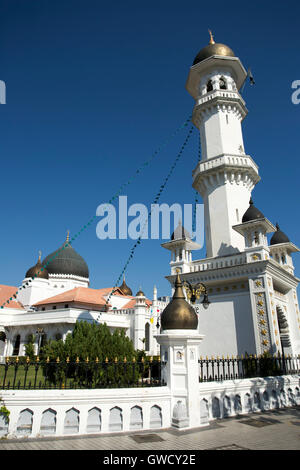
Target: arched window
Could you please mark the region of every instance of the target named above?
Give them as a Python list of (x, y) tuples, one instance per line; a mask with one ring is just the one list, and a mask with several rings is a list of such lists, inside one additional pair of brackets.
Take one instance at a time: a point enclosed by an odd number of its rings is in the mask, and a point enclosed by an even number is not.
[(121, 431), (123, 427), (123, 420), (122, 411), (119, 407), (115, 407), (110, 410), (109, 421), (109, 431)]
[(51, 409), (48, 409), (43, 412), (41, 422), (40, 431), (41, 435), (44, 435), (55, 434), (56, 430), (56, 415), (57, 415), (56, 411), (55, 411)]
[(99, 432), (101, 431), (101, 410), (96, 407), (94, 407), (88, 411), (87, 427), (87, 431), (88, 433)]
[(220, 90), (221, 89), (227, 90), (225, 89), (227, 89), (227, 85), (226, 81), (224, 77), (221, 77), (219, 81)]
[(207, 88), (207, 93), (211, 91), (213, 91), (213, 87), (212, 80), (209, 80), (207, 83), (206, 90)]
[(79, 431), (79, 411), (74, 408), (69, 409), (71, 410), (66, 411), (64, 423), (64, 434), (71, 434), (78, 433)]
[(150, 350), (150, 327), (149, 323), (146, 323), (145, 328), (145, 350), (148, 351)]
[(138, 406), (135, 406), (131, 408), (130, 421), (130, 428), (131, 430), (136, 429), (142, 429), (143, 427), (143, 417), (142, 408)]
[(155, 405), (151, 407), (150, 414), (150, 428), (158, 428), (162, 427), (162, 414), (161, 409), (159, 406)]
[(6, 336), (4, 332), (0, 332), (0, 356), (3, 356), (4, 354), (5, 346)]
[(16, 430), (18, 435), (30, 435), (32, 430), (33, 417), (33, 413), (30, 409), (25, 409), (20, 412)]
[(17, 356), (19, 355), (20, 345), (20, 335), (17, 335), (15, 338), (13, 352), (13, 356)]

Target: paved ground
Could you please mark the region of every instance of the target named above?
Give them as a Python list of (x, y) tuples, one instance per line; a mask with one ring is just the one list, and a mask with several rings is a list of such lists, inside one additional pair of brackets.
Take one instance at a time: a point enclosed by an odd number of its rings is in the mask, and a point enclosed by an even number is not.
[(95, 450), (100, 451), (117, 450), (121, 451), (136, 450), (144, 450), (159, 453), (159, 451), (168, 450), (182, 451), (187, 450), (237, 450), (241, 449), (260, 450), (300, 450), (300, 406), (290, 408), (233, 418), (215, 421), (210, 426), (192, 431), (179, 431), (168, 429), (158, 432), (147, 431), (123, 434), (105, 435), (95, 435), (53, 438), (27, 439), (10, 440), (4, 439), (0, 440), (0, 452), (4, 450)]

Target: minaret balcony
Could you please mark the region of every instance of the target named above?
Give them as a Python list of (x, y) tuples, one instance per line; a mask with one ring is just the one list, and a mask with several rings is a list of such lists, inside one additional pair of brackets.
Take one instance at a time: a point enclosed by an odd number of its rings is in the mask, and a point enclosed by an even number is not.
[(251, 190), (260, 179), (258, 172), (258, 168), (250, 156), (246, 155), (226, 155), (224, 154), (207, 160), (201, 161), (194, 170), (192, 175), (193, 177), (193, 188), (198, 189), (203, 183), (205, 187), (213, 185), (217, 185), (227, 183), (231, 183), (247, 185)]
[(198, 127), (203, 119), (206, 119), (216, 108), (225, 112), (233, 112), (241, 122), (247, 115), (248, 111), (245, 105), (245, 102), (239, 93), (234, 91), (224, 90), (213, 90), (213, 91), (197, 98), (193, 111), (192, 120), (196, 127)]

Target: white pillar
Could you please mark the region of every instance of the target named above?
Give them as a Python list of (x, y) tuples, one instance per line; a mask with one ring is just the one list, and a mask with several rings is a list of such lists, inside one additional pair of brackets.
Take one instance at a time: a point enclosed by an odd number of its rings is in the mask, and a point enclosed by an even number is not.
[(199, 367), (198, 363), (199, 355), (199, 345), (205, 335), (199, 334), (197, 330), (172, 330), (166, 330), (155, 337), (161, 346), (161, 357), (162, 363), (166, 363), (162, 371), (162, 377), (170, 388), (172, 396), (172, 426), (179, 428), (194, 428), (208, 423), (201, 423), (200, 412), (199, 372)]

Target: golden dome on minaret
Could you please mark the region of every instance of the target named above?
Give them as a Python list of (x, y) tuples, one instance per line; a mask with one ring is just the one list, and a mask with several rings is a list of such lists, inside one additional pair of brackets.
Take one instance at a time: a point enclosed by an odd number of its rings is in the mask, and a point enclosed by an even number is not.
[(193, 64), (194, 65), (206, 59), (215, 55), (220, 56), (222, 56), (235, 57), (235, 53), (226, 45), (221, 43), (217, 43), (214, 41), (214, 37), (211, 31), (209, 29), (210, 38), (209, 45), (206, 46), (202, 49), (201, 49), (195, 58)]

